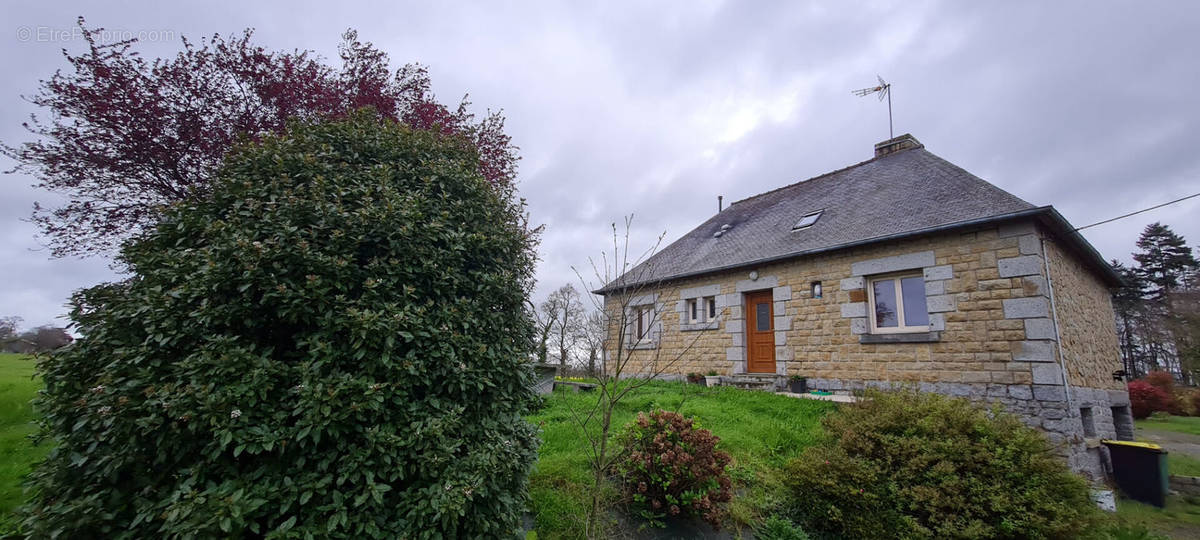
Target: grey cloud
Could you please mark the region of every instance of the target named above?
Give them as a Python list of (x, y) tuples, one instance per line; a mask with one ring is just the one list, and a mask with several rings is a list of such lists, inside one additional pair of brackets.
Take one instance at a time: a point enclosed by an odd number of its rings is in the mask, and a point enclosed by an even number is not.
[[(326, 3), (189, 6), (166, 4), (101, 8), (85, 3), (10, 7), (12, 25), (41, 24), (69, 27), (78, 13), (110, 28), (168, 28), (193, 37), (257, 26), (259, 42), (274, 48), (313, 48), (332, 59), (340, 32), (350, 26), (391, 54), (394, 64), (417, 61), (428, 65), (443, 102), (469, 92), (477, 110), (502, 109), (523, 156), (520, 186), (533, 220), (547, 226), (540, 249), (538, 297), (577, 278), (571, 269), (611, 246), (609, 224), (635, 213), (634, 244), (643, 250), (664, 230), (669, 243), (714, 213), (718, 194), (729, 202), (868, 159), (874, 143), (887, 137), (886, 105), (849, 91), (872, 84), (877, 73), (894, 84), (896, 133), (911, 132), (933, 152), (1034, 204), (1053, 204), (1078, 226), (1200, 190), (1200, 153), (1191, 148), (1200, 135), (1200, 110), (1192, 102), (1200, 80), (1194, 31), (1200, 21), (1200, 7), (1182, 3), (1023, 3), (893, 2), (849, 10), (833, 3), (678, 2), (672, 3), (409, 5), (354, 8)], [(104, 261), (48, 261), (21, 222), (37, 192), (12, 186), (32, 183), (27, 177), (11, 177), (0, 210), (0, 257), (12, 262), (0, 274), (0, 314), (14, 312), (32, 319), (57, 314), (71, 289), (113, 278)], [(1, 82), (0, 141), (24, 140), (18, 124), (30, 110), (18, 97), (63, 64), (58, 44), (9, 42), (0, 54)], [(1140, 228), (1157, 219), (1200, 244), (1199, 201), (1189, 202), (1084, 232), (1105, 256), (1127, 259)], [(150, 55), (174, 51), (178, 42), (146, 44)]]

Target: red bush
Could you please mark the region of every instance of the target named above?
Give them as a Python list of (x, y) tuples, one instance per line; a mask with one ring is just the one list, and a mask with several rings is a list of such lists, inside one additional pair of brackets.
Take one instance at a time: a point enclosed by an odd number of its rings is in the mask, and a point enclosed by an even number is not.
[(1152, 371), (1145, 376), (1141, 380), (1150, 385), (1163, 391), (1167, 397), (1165, 408), (1157, 410), (1163, 410), (1169, 412), (1170, 414), (1179, 416), (1190, 414), (1189, 407), (1177, 394), (1175, 384), (1175, 377), (1169, 372), (1159, 370), (1157, 371)]
[(1170, 410), (1173, 401), (1170, 395), (1162, 389), (1142, 380), (1136, 380), (1128, 383), (1128, 390), (1131, 403), (1132, 415), (1136, 418), (1140, 419), (1148, 417), (1153, 412)]
[(1152, 386), (1162, 389), (1165, 392), (1170, 393), (1174, 391), (1175, 377), (1169, 373), (1164, 371), (1151, 371), (1141, 379)]
[(714, 447), (720, 439), (707, 430), (695, 427), (693, 420), (673, 412), (657, 410), (648, 415), (640, 412), (637, 419), (621, 436), (621, 441), (629, 456), (618, 465), (625, 491), (631, 498), (640, 515), (650, 521), (652, 525), (662, 525), (662, 518), (684, 514), (698, 515), (715, 527), (719, 526), (725, 511), (720, 504), (731, 500), (731, 482), (725, 470), (731, 459), (728, 454)]

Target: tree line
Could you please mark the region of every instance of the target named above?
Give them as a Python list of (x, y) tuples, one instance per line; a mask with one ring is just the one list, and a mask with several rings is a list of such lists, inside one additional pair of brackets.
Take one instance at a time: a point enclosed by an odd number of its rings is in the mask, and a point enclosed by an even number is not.
[(1110, 264), (1124, 281), (1124, 286), (1115, 290), (1112, 299), (1124, 370), (1130, 380), (1157, 370), (1169, 372), (1184, 383), (1194, 384), (1200, 381), (1200, 265), (1184, 238), (1165, 225), (1157, 222), (1146, 226), (1136, 244), (1137, 250), (1132, 255), (1134, 263), (1128, 266), (1115, 259)]
[(19, 329), (22, 319), (18, 317), (0, 317), (0, 352), (27, 354), (37, 352), (48, 352), (70, 344), (73, 340), (72, 336), (63, 328), (50, 325), (43, 325), (20, 333)]
[(554, 363), (559, 365), (561, 374), (578, 373), (593, 377), (597, 375), (603, 362), (603, 348), (609, 325), (604, 313), (585, 300), (573, 285), (565, 284), (552, 292), (541, 304), (529, 306), (534, 317), (537, 328), (537, 361), (544, 364)]

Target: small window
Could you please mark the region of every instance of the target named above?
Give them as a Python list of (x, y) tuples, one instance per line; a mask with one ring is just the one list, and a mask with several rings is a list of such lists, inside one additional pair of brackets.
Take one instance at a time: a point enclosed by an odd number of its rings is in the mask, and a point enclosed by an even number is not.
[(911, 275), (890, 276), (871, 279), (869, 288), (870, 314), (871, 329), (873, 333), (927, 332), (929, 327), (929, 317), (926, 301), (923, 275)]
[(715, 320), (716, 316), (716, 308), (715, 297), (710, 296), (705, 299), (707, 309), (708, 320)]
[(1134, 440), (1134, 427), (1131, 414), (1131, 408), (1127, 405), (1115, 406), (1111, 407), (1111, 412), (1113, 419), (1114, 427), (1118, 440)]
[(648, 336), (652, 320), (652, 311), (650, 306), (641, 306), (636, 308), (636, 338), (640, 340)]
[(699, 322), (701, 314), (697, 299), (692, 299), (687, 301), (686, 309), (687, 309), (688, 318), (689, 322)]
[(810, 227), (818, 221), (823, 211), (817, 211), (804, 216), (793, 226), (793, 230), (798, 230)]
[(764, 302), (756, 304), (755, 308), (756, 330), (760, 332), (769, 331), (771, 328), (771, 322), (770, 318), (771, 314), (771, 307), (769, 303)]
[(822, 285), (820, 281), (815, 281), (811, 283), (811, 298), (818, 299), (822, 298)]
[(1097, 435), (1093, 413), (1091, 407), (1080, 408), (1081, 418), (1084, 433), (1085, 437), (1096, 437)]

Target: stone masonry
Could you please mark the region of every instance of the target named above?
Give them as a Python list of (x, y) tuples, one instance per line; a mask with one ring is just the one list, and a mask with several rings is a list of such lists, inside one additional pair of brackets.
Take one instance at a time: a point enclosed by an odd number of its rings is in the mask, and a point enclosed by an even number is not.
[[(743, 298), (746, 292), (769, 290), (773, 293), (777, 374), (807, 376), (810, 387), (838, 391), (902, 385), (987, 402), (997, 402), (1048, 434), (1074, 469), (1097, 481), (1104, 476), (1107, 460), (1100, 438), (1132, 438), (1132, 423), (1125, 386), (1110, 375), (1120, 366), (1109, 291), (1093, 271), (1030, 220), (954, 230), (896, 241), (868, 245), (665, 283), (637, 299), (607, 296), (608, 308), (654, 306), (656, 317), (652, 335), (633, 351), (629, 375), (655, 364), (674, 377), (714, 370), (726, 376), (745, 372), (746, 356)], [(928, 331), (911, 334), (871, 334), (866, 286), (871, 277), (901, 273), (923, 277), (929, 321)], [(689, 320), (688, 302), (713, 300), (718, 314), (699, 322)], [(813, 298), (814, 283), (821, 283), (822, 297)]]

